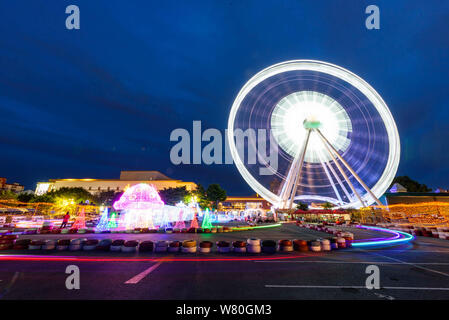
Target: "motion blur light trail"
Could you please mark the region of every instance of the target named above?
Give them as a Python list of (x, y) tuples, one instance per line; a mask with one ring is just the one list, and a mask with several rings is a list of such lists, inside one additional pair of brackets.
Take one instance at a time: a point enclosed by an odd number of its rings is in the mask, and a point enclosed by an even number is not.
[(393, 234), (394, 236), (387, 238), (374, 238), (362, 240), (355, 240), (352, 244), (353, 247), (364, 247), (384, 245), (395, 245), (405, 243), (410, 241), (416, 238), (411, 234), (400, 231), (387, 229), (378, 227), (370, 226), (358, 226), (358, 228), (378, 231)]
[(213, 258), (178, 258), (174, 257), (166, 258), (163, 257), (159, 258), (118, 258), (96, 257), (61, 256), (51, 256), (29, 255), (0, 255), (0, 261), (38, 261), (42, 262), (53, 261), (66, 261), (89, 262), (160, 262), (169, 261), (174, 262), (178, 261), (187, 262), (206, 262), (221, 261), (219, 262), (228, 261), (257, 261), (270, 260), (291, 259), (305, 257), (305, 255), (272, 256), (252, 257)]

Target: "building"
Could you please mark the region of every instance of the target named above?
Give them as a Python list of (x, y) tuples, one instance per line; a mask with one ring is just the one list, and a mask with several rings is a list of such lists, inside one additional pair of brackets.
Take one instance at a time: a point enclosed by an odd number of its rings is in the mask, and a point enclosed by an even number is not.
[(188, 191), (196, 189), (196, 184), (192, 182), (187, 182), (170, 178), (158, 171), (121, 171), (120, 178), (118, 179), (92, 179), (88, 178), (82, 179), (51, 179), (47, 182), (38, 182), (35, 193), (37, 195), (41, 195), (49, 191), (57, 190), (64, 187), (81, 187), (88, 191), (94, 195), (107, 191), (122, 192), (126, 187), (141, 183), (145, 183), (152, 184), (159, 190), (166, 188), (181, 187), (185, 186)]
[(441, 202), (449, 202), (449, 193), (441, 193), (421, 192), (423, 193), (417, 192), (402, 192), (398, 193), (387, 193), (384, 195), (386, 199), (388, 205), (409, 204), (427, 203), (436, 202), (434, 203)]
[(8, 190), (13, 192), (18, 193), (24, 190), (24, 186), (17, 183), (8, 184), (6, 178), (0, 177), (0, 190)]
[(243, 197), (234, 197), (228, 196), (225, 201), (219, 202), (218, 211), (241, 211), (247, 209), (261, 209), (268, 210), (271, 208), (271, 204), (263, 198), (257, 195), (253, 196)]

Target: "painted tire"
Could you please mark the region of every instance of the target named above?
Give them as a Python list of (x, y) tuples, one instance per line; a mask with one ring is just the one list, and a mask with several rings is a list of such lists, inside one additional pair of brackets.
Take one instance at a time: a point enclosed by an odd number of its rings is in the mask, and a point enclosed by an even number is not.
[(167, 246), (156, 246), (154, 251), (158, 253), (167, 252)]
[(134, 252), (138, 251), (137, 250), (137, 246), (122, 246), (121, 248), (121, 252), (129, 253)]
[(182, 252), (185, 253), (195, 253), (197, 249), (197, 247), (196, 246), (190, 247), (184, 247), (184, 245), (181, 249)]
[(180, 251), (180, 247), (168, 247), (168, 252), (169, 252), (173, 253), (178, 252)]
[(0, 250), (8, 250), (13, 248), (13, 244), (11, 243), (6, 243), (4, 244), (0, 244)]
[(70, 251), (77, 251), (81, 250), (82, 246), (80, 245), (70, 245), (69, 248)]
[(272, 247), (276, 248), (276, 242), (272, 240), (263, 240), (262, 243), (262, 247)]
[(63, 251), (68, 250), (69, 246), (67, 245), (57, 245), (56, 248), (56, 250), (61, 251)]
[(262, 246), (262, 252), (271, 254), (276, 252), (276, 246)]
[(117, 252), (121, 251), (121, 247), (123, 246), (120, 245), (111, 245), (110, 247), (110, 251), (113, 252)]
[(153, 252), (154, 248), (154, 243), (151, 241), (144, 241), (140, 243), (139, 247), (139, 251), (142, 252)]
[(293, 245), (291, 240), (287, 240), (283, 239), (285, 240), (279, 240), (279, 245), (282, 246), (291, 246)]
[(167, 248), (168, 246), (168, 242), (163, 240), (159, 240), (161, 241), (157, 241), (155, 245), (156, 248), (161, 247)]
[(234, 248), (245, 248), (246, 246), (246, 242), (238, 240), (239, 241), (234, 241), (232, 244)]
[(259, 239), (250, 238), (252, 239), (247, 239), (247, 241), (248, 245), (259, 246), (261, 245), (261, 240)]
[(178, 248), (182, 246), (182, 243), (179, 241), (172, 241), (169, 243), (169, 247), (173, 247)]
[(261, 246), (259, 245), (248, 245), (246, 248), (247, 252), (250, 253), (261, 253)]
[(95, 249), (96, 249), (97, 245), (84, 245), (83, 248), (84, 251), (91, 251)]
[(219, 247), (218, 245), (217, 250), (220, 253), (229, 253), (231, 251), (231, 247)]
[(210, 229), (211, 233), (217, 233), (217, 228), (212, 228)]
[(195, 240), (187, 240), (182, 242), (182, 247), (187, 248), (196, 247), (197, 244)]
[(213, 243), (209, 241), (201, 241), (199, 247), (202, 248), (211, 248), (213, 247)]
[(118, 240), (114, 240), (111, 245), (114, 246), (120, 246), (120, 248), (123, 244), (124, 246), (125, 240), (121, 239), (116, 239)]
[(234, 252), (239, 253), (246, 253), (247, 249), (246, 247), (234, 247), (233, 250)]
[(210, 253), (211, 251), (211, 247), (200, 247), (199, 250), (200, 253)]
[(281, 246), (279, 247), (280, 251), (285, 252), (292, 252), (293, 250), (293, 246)]
[(230, 247), (230, 242), (226, 241), (217, 241), (216, 243), (217, 247)]

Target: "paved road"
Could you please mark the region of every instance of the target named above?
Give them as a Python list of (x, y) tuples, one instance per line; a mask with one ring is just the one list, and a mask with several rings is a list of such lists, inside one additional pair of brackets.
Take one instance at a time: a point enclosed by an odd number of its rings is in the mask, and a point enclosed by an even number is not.
[[(196, 299), (200, 300), (217, 299), (418, 299), (449, 299), (449, 241), (420, 237), (411, 244), (387, 248), (366, 250), (354, 249), (342, 250), (329, 253), (305, 253), (293, 259), (273, 260), (264, 260), (264, 255), (252, 261), (172, 261), (128, 262), (0, 261), (0, 298), (5, 299)], [(311, 239), (324, 234), (299, 228), (293, 225), (285, 225), (280, 228), (259, 230), (246, 233), (206, 234), (189, 234), (188, 238), (233, 239), (244, 238), (250, 236), (266, 239), (297, 238)], [(77, 264), (81, 273), (81, 290), (66, 290), (65, 285), (66, 275), (65, 268), (70, 264)], [(364, 270), (372, 263), (380, 267), (381, 290), (369, 290), (364, 287), (367, 275)], [(184, 235), (171, 235), (149, 234), (126, 236), (142, 239), (162, 238), (170, 236), (187, 238)], [(357, 234), (359, 238), (369, 236), (368, 231)], [(100, 255), (97, 253), (81, 253), (80, 255)], [(219, 257), (215, 253), (207, 257)], [(154, 253), (145, 255), (152, 258)], [(106, 253), (107, 258), (113, 256)], [(121, 235), (109, 235), (115, 237)], [(131, 257), (136, 255), (125, 255)]]

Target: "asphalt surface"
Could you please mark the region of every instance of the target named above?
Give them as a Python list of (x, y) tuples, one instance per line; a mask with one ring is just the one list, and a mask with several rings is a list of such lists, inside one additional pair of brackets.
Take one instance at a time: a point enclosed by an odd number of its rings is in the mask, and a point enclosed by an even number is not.
[[(419, 237), (412, 243), (399, 246), (376, 249), (350, 249), (333, 251), (329, 253), (279, 253), (272, 255), (242, 256), (231, 254), (188, 255), (184, 254), (158, 255), (153, 253), (139, 254), (85, 252), (75, 253), (67, 251), (64, 255), (88, 257), (138, 257), (157, 258), (166, 257), (175, 258), (189, 256), (193, 261), (0, 261), (0, 299), (183, 299), (204, 300), (227, 299), (279, 299), (283, 300), (298, 299), (373, 299), (377, 300), (418, 299), (430, 300), (449, 299), (449, 241), (438, 239)], [(319, 232), (297, 227), (291, 223), (278, 228), (218, 234), (148, 234), (93, 234), (81, 235), (83, 238), (120, 238), (145, 240), (168, 239), (205, 239), (213, 241), (245, 239), (249, 237), (265, 239), (313, 239), (327, 235)], [(380, 289), (369, 290), (365, 287), (366, 267), (374, 264), (380, 268)], [(77, 265), (80, 271), (80, 290), (68, 290), (65, 285), (68, 276), (65, 272), (67, 265)], [(234, 258), (251, 257), (251, 261), (202, 261), (198, 258)], [(359, 230), (355, 232), (357, 239), (383, 236), (376, 232)], [(37, 235), (24, 238), (72, 238), (80, 235)], [(23, 254), (36, 254), (50, 256), (61, 256), (61, 252), (48, 253), (27, 251)], [(289, 259), (271, 260), (265, 259), (289, 255)], [(17, 254), (16, 250), (0, 254)]]

